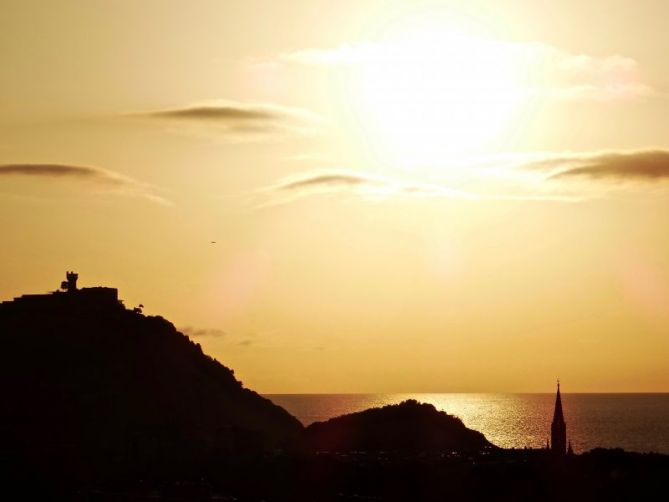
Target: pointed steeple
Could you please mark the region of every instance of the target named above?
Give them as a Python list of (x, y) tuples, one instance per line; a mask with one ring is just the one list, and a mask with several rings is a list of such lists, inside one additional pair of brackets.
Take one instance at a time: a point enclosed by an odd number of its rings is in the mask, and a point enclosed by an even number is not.
[(551, 450), (555, 453), (561, 455), (565, 455), (567, 451), (566, 432), (566, 425), (563, 414), (560, 391), (560, 384), (558, 378), (553, 420), (551, 426)]
[(556, 395), (554, 411), (553, 422), (564, 422), (563, 412), (562, 407), (560, 391), (560, 383), (558, 378), (557, 383), (557, 391)]

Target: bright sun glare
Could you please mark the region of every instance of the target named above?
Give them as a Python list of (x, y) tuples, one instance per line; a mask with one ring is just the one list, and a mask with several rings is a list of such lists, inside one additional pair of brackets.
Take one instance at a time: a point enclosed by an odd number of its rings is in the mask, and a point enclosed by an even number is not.
[(379, 152), (384, 152), (383, 161), (406, 167), (443, 162), (448, 157), (479, 152), (505, 128), (509, 127), (524, 96), (520, 61), (507, 44), (478, 39), (465, 35), (434, 28), (427, 30), (416, 30), (396, 36), (386, 42), (365, 47), (352, 82), (353, 95), (362, 114), (361, 120), (365, 123)]

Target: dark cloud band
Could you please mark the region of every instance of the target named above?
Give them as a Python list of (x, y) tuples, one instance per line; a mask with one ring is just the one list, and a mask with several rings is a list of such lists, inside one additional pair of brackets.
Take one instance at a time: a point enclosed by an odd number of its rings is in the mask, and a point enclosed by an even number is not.
[(59, 164), (44, 164), (22, 163), (20, 164), (8, 164), (0, 165), (0, 176), (12, 175), (42, 177), (52, 177), (59, 178), (68, 177), (82, 179), (86, 179), (105, 183), (122, 185), (131, 181), (117, 174), (98, 168), (93, 167)]
[(588, 177), (594, 179), (646, 180), (650, 181), (669, 178), (669, 151), (657, 150), (619, 153), (606, 153), (592, 157), (576, 158), (560, 161), (569, 166), (552, 175), (552, 178)]
[(148, 184), (139, 182), (133, 179), (112, 171), (97, 167), (50, 163), (15, 163), (13, 164), (0, 164), (0, 176), (20, 176), (38, 178), (71, 180), (88, 182), (99, 187), (104, 192), (145, 198), (164, 205), (171, 205), (170, 201), (157, 194), (156, 188)]
[(378, 185), (388, 183), (388, 180), (375, 179), (364, 174), (342, 173), (333, 173), (329, 174), (308, 174), (300, 178), (285, 182), (277, 186), (277, 190), (291, 191), (300, 190), (304, 190), (312, 188), (342, 188), (369, 185)]
[(161, 110), (156, 110), (129, 114), (128, 117), (157, 121), (180, 126), (185, 133), (207, 135), (213, 132), (218, 136), (222, 134), (238, 139), (247, 140), (257, 138), (265, 138), (279, 135), (292, 134), (309, 134), (318, 129), (319, 119), (311, 113), (305, 110), (287, 107), (269, 103), (259, 104), (249, 104), (226, 101), (224, 102), (213, 102)]
[(191, 107), (153, 112), (150, 112), (142, 115), (148, 117), (174, 119), (197, 120), (219, 121), (226, 122), (262, 122), (280, 120), (284, 117), (280, 114), (266, 109), (254, 108), (246, 108), (230, 106), (202, 106), (198, 107)]

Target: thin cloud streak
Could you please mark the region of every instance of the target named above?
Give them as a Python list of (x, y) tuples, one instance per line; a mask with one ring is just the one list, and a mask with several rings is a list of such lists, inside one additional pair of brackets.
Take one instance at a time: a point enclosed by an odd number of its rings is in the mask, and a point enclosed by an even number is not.
[(378, 201), (390, 199), (409, 198), (423, 199), (436, 198), (473, 201), (482, 200), (493, 201), (514, 200), (574, 202), (580, 198), (568, 196), (535, 194), (527, 195), (483, 195), (455, 189), (440, 184), (413, 182), (358, 171), (340, 170), (317, 170), (283, 179), (276, 184), (262, 189), (257, 192), (265, 197), (265, 201), (254, 206), (257, 209), (287, 204), (311, 196), (340, 193), (356, 195), (365, 199)]
[(538, 152), (510, 153), (478, 159), (471, 159), (460, 167), (460, 172), (467, 172), (480, 182), (508, 186), (503, 192), (533, 192), (538, 194), (549, 193), (561, 190), (581, 199), (589, 199), (625, 193), (647, 193), (669, 187), (669, 150), (657, 149), (633, 150), (582, 152)]
[[(575, 54), (544, 43), (524, 43), (490, 40), (481, 40), (461, 37), (462, 43), (458, 43), (458, 36), (451, 40), (445, 39), (439, 52), (435, 53), (425, 46), (425, 41), (407, 45), (395, 42), (365, 42), (333, 48), (311, 48), (280, 54), (271, 62), (273, 67), (296, 65), (329, 68), (344, 66), (377, 67), (401, 67), (426, 74), (444, 72), (457, 74), (464, 61), (469, 65), (479, 65), (501, 64), (501, 68), (517, 71), (518, 80), (515, 84), (523, 88), (528, 97), (541, 97), (555, 100), (578, 101), (613, 102), (639, 99), (657, 94), (655, 90), (644, 81), (637, 61), (632, 58), (615, 54), (598, 57), (585, 54)], [(464, 45), (470, 48), (465, 55), (460, 48)]]
[(373, 196), (381, 196), (406, 195), (427, 197), (432, 196), (442, 196), (461, 199), (471, 199), (476, 198), (472, 194), (433, 184), (411, 182), (362, 172), (341, 170), (329, 170), (325, 171), (313, 171), (285, 179), (273, 187), (273, 191), (278, 192), (307, 193), (314, 193), (335, 192), (344, 190), (357, 191), (362, 195)]
[(178, 127), (177, 131), (181, 130), (199, 135), (213, 135), (238, 140), (265, 139), (285, 135), (311, 135), (319, 129), (321, 122), (318, 116), (306, 110), (267, 103), (243, 103), (219, 100), (168, 109), (148, 111), (126, 114), (126, 117), (156, 121)]
[(118, 185), (122, 185), (128, 183), (129, 179), (115, 173), (99, 168), (61, 164), (6, 164), (0, 165), (0, 176), (9, 176), (14, 175), (39, 177), (72, 178), (85, 179), (107, 184)]
[(605, 153), (589, 157), (566, 159), (556, 159), (559, 163), (568, 167), (562, 167), (560, 171), (552, 175), (552, 179), (563, 179), (575, 177), (584, 177), (596, 180), (600, 179), (619, 180), (658, 181), (669, 179), (669, 151), (659, 150)]
[(147, 113), (146, 116), (159, 118), (163, 117), (166, 118), (204, 120), (239, 121), (261, 121), (276, 120), (280, 118), (279, 114), (271, 112), (267, 110), (248, 108), (242, 108), (230, 106), (201, 106), (199, 107), (194, 107), (153, 112)]
[(190, 326), (186, 326), (179, 329), (182, 333), (186, 335), (190, 338), (206, 337), (219, 338), (225, 336), (226, 332), (220, 329), (214, 328), (199, 328)]
[(106, 193), (144, 198), (163, 205), (173, 205), (170, 201), (159, 195), (156, 188), (149, 184), (140, 182), (128, 177), (106, 169), (95, 167), (53, 163), (14, 163), (0, 165), (0, 176), (20, 176), (34, 178), (56, 179), (69, 180), (80, 182), (87, 182)]
[(450, 165), (446, 171), (466, 173), (470, 183), (477, 180), (487, 187), (484, 193), (462, 190), (439, 184), (414, 182), (365, 172), (341, 169), (313, 170), (288, 177), (271, 186), (258, 190), (255, 194), (262, 194), (266, 200), (254, 207), (261, 208), (286, 204), (304, 198), (318, 195), (335, 194), (353, 195), (370, 200), (380, 200), (406, 198), (442, 198), (472, 201), (502, 201), (577, 202), (609, 195), (617, 188), (639, 189), (641, 183), (652, 186), (669, 180), (669, 150), (650, 149), (631, 151), (569, 152), (535, 152), (513, 153), (466, 161), (462, 161), (460, 165)]

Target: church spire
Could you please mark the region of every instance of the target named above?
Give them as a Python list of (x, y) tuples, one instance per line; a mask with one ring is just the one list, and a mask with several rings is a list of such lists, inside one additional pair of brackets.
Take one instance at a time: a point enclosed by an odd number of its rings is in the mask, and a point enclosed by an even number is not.
[(560, 391), (560, 383), (558, 378), (557, 383), (557, 391), (556, 395), (554, 411), (553, 422), (564, 422), (563, 412), (562, 407)]
[(560, 391), (560, 384), (558, 378), (557, 385), (557, 389), (553, 419), (551, 426), (551, 450), (557, 454), (561, 455), (565, 455), (567, 450), (566, 433), (566, 425), (563, 414)]

